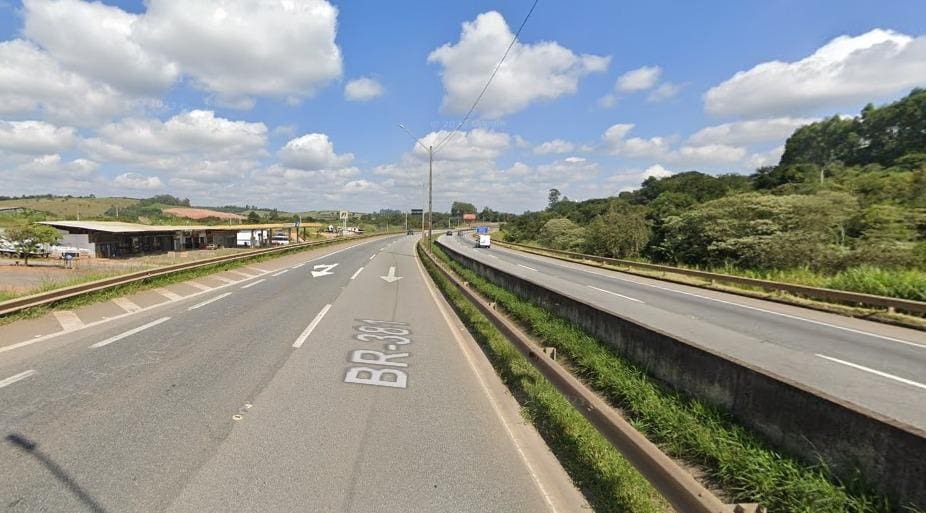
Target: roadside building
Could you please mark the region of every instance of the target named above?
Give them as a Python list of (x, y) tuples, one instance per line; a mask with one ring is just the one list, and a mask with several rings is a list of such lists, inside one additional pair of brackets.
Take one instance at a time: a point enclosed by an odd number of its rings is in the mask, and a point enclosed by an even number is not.
[(108, 221), (46, 221), (41, 223), (58, 229), (62, 236), (62, 245), (88, 249), (97, 256), (110, 258), (171, 251), (179, 251), (217, 247), (254, 247), (269, 246), (274, 232), (282, 232), (292, 239), (296, 229), (292, 223), (241, 225), (207, 225), (195, 226), (147, 225), (132, 223)]

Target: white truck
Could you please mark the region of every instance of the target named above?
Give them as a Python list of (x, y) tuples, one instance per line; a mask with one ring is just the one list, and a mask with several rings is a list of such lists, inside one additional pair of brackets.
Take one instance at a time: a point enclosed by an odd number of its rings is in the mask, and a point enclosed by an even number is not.
[(489, 249), (491, 246), (491, 239), (489, 234), (478, 234), (477, 237), (478, 237), (476, 245), (477, 248), (484, 248)]

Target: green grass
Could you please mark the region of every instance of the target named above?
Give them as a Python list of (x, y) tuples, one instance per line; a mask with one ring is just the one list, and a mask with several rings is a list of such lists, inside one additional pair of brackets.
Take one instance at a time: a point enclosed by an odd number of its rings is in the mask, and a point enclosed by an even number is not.
[(484, 348), (495, 368), (522, 406), (522, 415), (534, 424), (574, 481), (584, 492), (590, 503), (597, 513), (624, 512), (646, 513), (667, 511), (668, 507), (658, 494), (621, 454), (551, 385), (443, 275), (439, 273), (428, 259), (423, 257), (422, 261), (436, 283), (475, 338)]
[(630, 422), (668, 454), (703, 469), (712, 483), (737, 502), (760, 502), (774, 512), (837, 513), (886, 513), (893, 510), (887, 499), (872, 492), (860, 482), (842, 483), (829, 473), (824, 465), (808, 465), (772, 449), (757, 436), (736, 423), (728, 414), (659, 385), (638, 368), (624, 359), (609, 346), (590, 336), (574, 325), (500, 287), (494, 285), (450, 259), (436, 246), (435, 253), (475, 288), (519, 322), (546, 345), (555, 346), (582, 379), (623, 411)]

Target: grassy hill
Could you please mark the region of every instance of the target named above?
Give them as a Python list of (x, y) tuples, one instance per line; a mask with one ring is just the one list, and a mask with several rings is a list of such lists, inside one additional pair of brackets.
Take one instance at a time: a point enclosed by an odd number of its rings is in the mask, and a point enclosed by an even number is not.
[(131, 198), (115, 197), (91, 198), (87, 197), (53, 197), (48, 198), (11, 199), (0, 200), (0, 208), (17, 207), (22, 207), (45, 213), (54, 218), (74, 218), (78, 215), (89, 218), (103, 217), (105, 212), (113, 207), (125, 208), (138, 204), (140, 200)]

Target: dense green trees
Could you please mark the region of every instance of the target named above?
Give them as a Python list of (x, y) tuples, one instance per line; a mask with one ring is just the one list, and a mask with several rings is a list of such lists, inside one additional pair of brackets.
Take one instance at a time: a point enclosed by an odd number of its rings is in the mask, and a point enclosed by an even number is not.
[(842, 276), (893, 276), (905, 269), (926, 269), (926, 90), (917, 89), (901, 100), (881, 107), (867, 106), (857, 118), (833, 117), (799, 128), (787, 141), (780, 164), (757, 169), (751, 176), (733, 174), (714, 176), (696, 171), (683, 172), (666, 178), (647, 178), (637, 190), (614, 197), (572, 202), (558, 190), (549, 190), (547, 210), (525, 213), (504, 226), (509, 240), (542, 244), (561, 249), (576, 249), (590, 253), (621, 258), (643, 257), (656, 261), (707, 267), (723, 267), (757, 271), (805, 269)]

